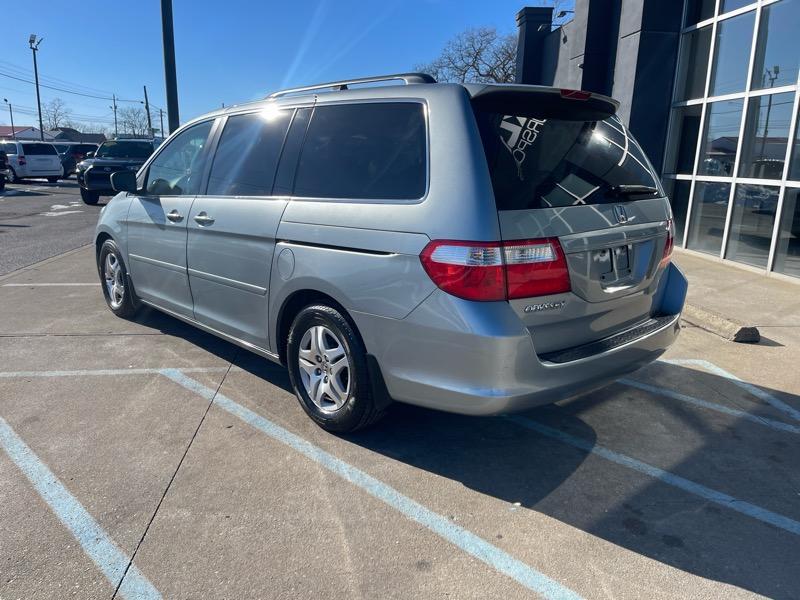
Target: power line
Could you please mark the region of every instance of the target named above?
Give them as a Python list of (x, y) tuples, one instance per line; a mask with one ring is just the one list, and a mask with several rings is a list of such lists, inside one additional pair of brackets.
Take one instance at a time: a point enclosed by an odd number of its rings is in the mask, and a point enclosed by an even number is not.
[[(112, 96), (103, 96), (79, 92), (55, 86), (44, 84), (40, 82), (40, 87), (80, 96), (105, 100), (112, 100)], [(15, 76), (0, 70), (0, 76), (8, 77), (12, 79), (30, 84), (35, 85), (35, 82), (24, 78)], [(117, 98), (117, 102), (141, 103), (141, 100), (134, 100)]]

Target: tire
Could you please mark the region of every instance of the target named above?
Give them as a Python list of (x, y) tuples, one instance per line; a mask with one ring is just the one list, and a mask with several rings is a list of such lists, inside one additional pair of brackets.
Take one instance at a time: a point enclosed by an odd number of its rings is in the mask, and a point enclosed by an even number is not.
[(0, 193), (4, 192), (6, 185), (6, 180), (5, 176), (1, 175), (0, 176)]
[(47, 181), (51, 183), (56, 183), (58, 182), (60, 178), (58, 177), (47, 177)]
[(13, 168), (9, 167), (9, 173), (8, 182), (11, 183), (18, 183), (19, 179), (16, 174)]
[(138, 309), (139, 304), (136, 297), (126, 268), (120, 252), (115, 242), (109, 239), (104, 242), (98, 254), (97, 266), (105, 300), (110, 310), (117, 316), (123, 318), (130, 318), (134, 316)]
[[(291, 382), (301, 406), (313, 421), (327, 431), (338, 433), (349, 433), (368, 426), (376, 422), (386, 412), (377, 408), (370, 380), (364, 345), (351, 324), (338, 310), (323, 304), (306, 306), (295, 318), (289, 332), (287, 348), (287, 360)], [(341, 351), (341, 358), (333, 358)]]
[(86, 188), (81, 187), (80, 190), (81, 197), (84, 203), (88, 205), (95, 205), (98, 203), (100, 196), (98, 192), (85, 189)]

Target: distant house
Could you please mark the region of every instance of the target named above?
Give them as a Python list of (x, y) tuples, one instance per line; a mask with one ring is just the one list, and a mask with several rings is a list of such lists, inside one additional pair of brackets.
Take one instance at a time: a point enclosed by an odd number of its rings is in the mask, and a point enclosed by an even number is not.
[[(15, 137), (19, 140), (40, 140), (40, 131), (38, 128), (29, 126), (14, 126), (13, 131), (11, 126), (0, 125), (0, 138), (7, 139), (11, 139)], [(56, 138), (48, 132), (44, 132), (44, 141), (52, 141)]]
[(106, 140), (106, 136), (102, 133), (83, 133), (73, 128), (65, 127), (59, 127), (47, 133), (53, 136), (53, 140), (63, 141), (67, 141), (87, 143), (94, 143), (99, 144)]

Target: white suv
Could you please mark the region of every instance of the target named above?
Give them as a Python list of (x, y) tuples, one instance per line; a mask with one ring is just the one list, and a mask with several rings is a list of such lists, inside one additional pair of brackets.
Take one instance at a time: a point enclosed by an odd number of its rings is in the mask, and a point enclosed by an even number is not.
[(12, 183), (28, 178), (45, 178), (51, 182), (56, 182), (64, 176), (64, 170), (59, 156), (53, 144), (44, 142), (7, 140), (0, 140), (0, 150), (5, 151), (8, 161), (8, 180)]

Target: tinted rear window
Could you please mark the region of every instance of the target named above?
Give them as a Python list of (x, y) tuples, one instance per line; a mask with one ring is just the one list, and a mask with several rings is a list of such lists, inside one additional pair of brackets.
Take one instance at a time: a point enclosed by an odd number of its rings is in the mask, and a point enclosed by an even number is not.
[(0, 150), (2, 150), (7, 154), (16, 154), (17, 152), (17, 148), (15, 144), (7, 143), (3, 144), (0, 144)]
[(207, 190), (207, 195), (244, 195), (262, 196), (271, 194), (276, 169), (281, 150), (293, 110), (282, 110), (275, 112), (263, 112), (233, 116), (228, 119), (219, 142), (214, 159)]
[(314, 111), (298, 165), (294, 195), (304, 197), (371, 199), (419, 199), (424, 195), (426, 184), (426, 137), (423, 105), (415, 102), (398, 102), (394, 103), (367, 103), (316, 107)]
[[(498, 210), (515, 210), (583, 205), (634, 200), (663, 195), (659, 180), (636, 140), (616, 116), (600, 121), (571, 121), (477, 112), (476, 114), (490, 172)], [(655, 187), (659, 192), (620, 196), (617, 186), (632, 186)]]
[(23, 153), (30, 156), (37, 155), (57, 155), (56, 150), (53, 145), (49, 144), (22, 144), (23, 148)]

